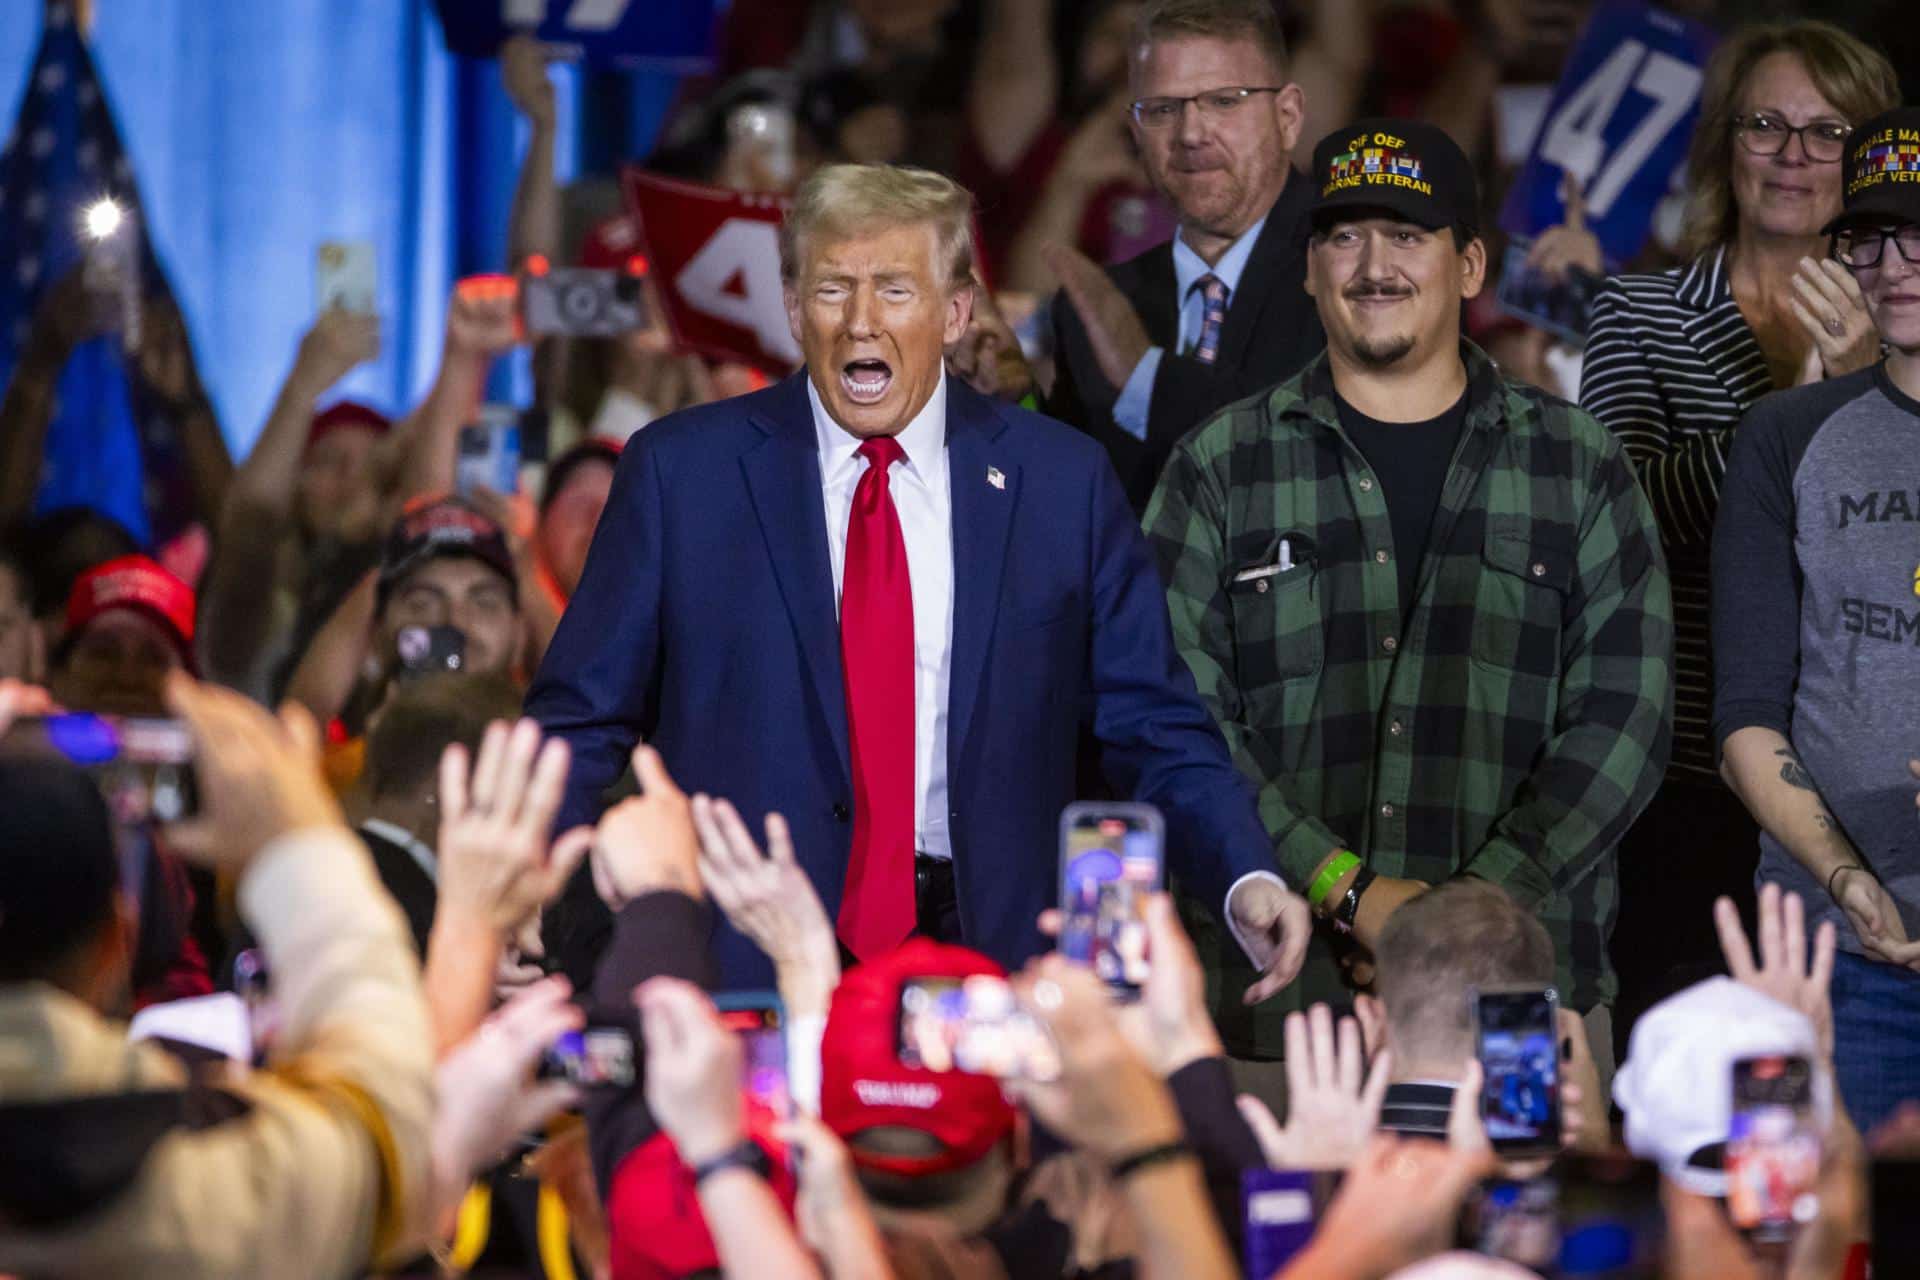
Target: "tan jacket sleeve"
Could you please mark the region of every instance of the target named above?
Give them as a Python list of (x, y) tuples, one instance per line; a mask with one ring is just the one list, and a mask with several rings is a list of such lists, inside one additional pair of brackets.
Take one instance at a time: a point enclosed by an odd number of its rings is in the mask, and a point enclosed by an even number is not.
[(401, 913), (378, 883), (364, 846), (345, 829), (316, 829), (286, 835), (259, 854), (239, 884), (239, 907), (264, 947), (281, 1020), (271, 1064), (239, 1088), (252, 1106), (247, 1116), (206, 1130), (176, 1134), (155, 1148), (139, 1184), (101, 1216), (76, 1225), (75, 1236), (51, 1251), (66, 1264), (83, 1263), (89, 1274), (198, 1277), (353, 1276), (412, 1250), (400, 1226), (425, 1187), (432, 1106), (430, 1038), (417, 967)]

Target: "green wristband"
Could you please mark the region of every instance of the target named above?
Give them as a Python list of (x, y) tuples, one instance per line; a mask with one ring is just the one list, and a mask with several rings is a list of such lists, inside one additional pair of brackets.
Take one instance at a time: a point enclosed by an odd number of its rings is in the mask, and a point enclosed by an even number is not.
[(1360, 864), (1360, 860), (1353, 852), (1341, 851), (1332, 858), (1310, 885), (1307, 895), (1310, 907), (1317, 910), (1326, 899), (1339, 879), (1349, 871)]

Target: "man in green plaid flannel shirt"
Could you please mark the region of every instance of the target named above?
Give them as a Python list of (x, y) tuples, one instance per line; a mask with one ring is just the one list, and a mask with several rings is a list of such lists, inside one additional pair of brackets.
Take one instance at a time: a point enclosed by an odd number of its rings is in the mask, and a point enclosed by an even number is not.
[[(1483, 284), (1486, 250), (1472, 228), (1477, 200), (1467, 159), (1437, 128), (1377, 120), (1337, 132), (1315, 150), (1316, 207), (1307, 281), (1329, 335), (1329, 350), (1293, 380), (1222, 410), (1176, 447), (1144, 519), (1165, 578), (1176, 639), (1242, 770), (1255, 785), (1283, 876), (1311, 898), (1322, 921), (1298, 983), (1255, 1009), (1221, 998), (1254, 978), (1202, 911), (1186, 913), (1208, 965), (1210, 999), (1235, 1057), (1280, 1058), (1285, 1013), (1321, 1000), (1344, 1005), (1371, 976), (1370, 947), (1390, 911), (1426, 886), (1466, 874), (1500, 884), (1540, 917), (1555, 941), (1562, 1004), (1589, 1013), (1615, 996), (1606, 945), (1616, 911), (1615, 845), (1655, 790), (1670, 750), (1672, 625), (1669, 585), (1652, 512), (1612, 434), (1576, 407), (1504, 378), (1459, 332), (1460, 304)], [(1424, 553), (1403, 566), (1396, 558), (1425, 529)]]

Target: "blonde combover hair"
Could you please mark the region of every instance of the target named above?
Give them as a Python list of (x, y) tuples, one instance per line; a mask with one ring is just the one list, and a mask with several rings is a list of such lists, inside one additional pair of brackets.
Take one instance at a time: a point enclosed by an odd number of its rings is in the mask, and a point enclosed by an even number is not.
[(936, 239), (936, 269), (944, 263), (950, 288), (971, 283), (973, 270), (972, 199), (966, 189), (943, 175), (922, 168), (872, 164), (834, 164), (817, 169), (800, 188), (779, 232), (782, 281), (794, 284), (801, 266), (803, 241), (818, 236), (837, 240), (876, 230), (923, 223), (932, 225)]
[(1749, 27), (1732, 34), (1715, 52), (1708, 65), (1699, 118), (1688, 157), (1689, 190), (1683, 243), (1689, 258), (1733, 242), (1738, 229), (1738, 212), (1732, 188), (1733, 119), (1740, 111), (1740, 97), (1755, 67), (1765, 58), (1780, 51), (1796, 56), (1820, 94), (1855, 126), (1899, 104), (1899, 82), (1893, 67), (1880, 52), (1827, 22), (1809, 20)]

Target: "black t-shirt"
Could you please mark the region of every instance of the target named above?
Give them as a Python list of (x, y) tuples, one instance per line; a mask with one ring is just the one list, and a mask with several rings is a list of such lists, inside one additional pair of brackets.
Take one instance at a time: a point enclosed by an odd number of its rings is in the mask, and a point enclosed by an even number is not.
[(1340, 426), (1365, 459), (1380, 483), (1390, 520), (1403, 620), (1412, 612), (1418, 575), (1453, 453), (1464, 425), (1468, 401), (1466, 392), (1442, 415), (1424, 422), (1382, 422), (1365, 416), (1335, 393)]

